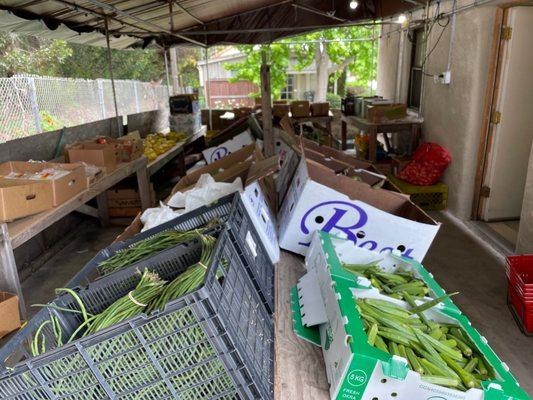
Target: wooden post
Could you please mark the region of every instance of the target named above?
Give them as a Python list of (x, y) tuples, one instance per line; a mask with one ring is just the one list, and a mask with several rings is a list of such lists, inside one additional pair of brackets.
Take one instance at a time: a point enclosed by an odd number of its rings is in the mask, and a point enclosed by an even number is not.
[(272, 108), (271, 95), (270, 72), (270, 67), (267, 63), (267, 55), (265, 50), (263, 48), (262, 55), (262, 62), (260, 75), (261, 77), (261, 87), (262, 105), (264, 150), (267, 157), (274, 156), (275, 154), (275, 150), (272, 123)]

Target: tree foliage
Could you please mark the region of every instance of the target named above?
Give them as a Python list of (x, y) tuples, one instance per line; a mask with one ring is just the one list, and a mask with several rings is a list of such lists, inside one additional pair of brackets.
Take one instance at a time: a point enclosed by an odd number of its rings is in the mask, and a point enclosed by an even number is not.
[[(292, 46), (292, 49), (297, 61), (295, 68), (300, 70), (311, 65), (317, 59), (317, 53), (324, 53), (329, 59), (332, 65), (328, 72), (331, 79), (336, 79), (341, 75), (345, 67), (356, 79), (356, 85), (363, 86), (368, 85), (371, 80), (375, 78), (375, 74), (373, 62), (373, 56), (377, 56), (377, 53), (373, 53), (373, 42), (369, 40), (359, 40), (362, 39), (367, 39), (372, 37), (372, 29), (364, 27), (347, 27), (343, 28), (337, 28), (306, 34), (298, 37), (290, 42), (303, 42)], [(378, 52), (375, 47), (374, 52)]]
[(270, 65), (270, 71), (271, 89), (275, 98), (279, 96), (286, 83), (286, 71), (289, 65), (289, 47), (281, 43), (275, 43), (270, 45), (256, 46), (244, 45), (237, 46), (238, 50), (246, 56), (244, 62), (234, 63), (226, 63), (224, 66), (226, 69), (235, 73), (234, 77), (229, 80), (232, 82), (243, 80), (252, 82), (259, 86), (261, 82), (260, 75), (260, 69), (262, 62), (262, 52), (266, 52), (268, 61)]
[(199, 80), (199, 74), (197, 66), (198, 59), (201, 59), (201, 51), (199, 48), (187, 46), (181, 46), (177, 48), (177, 59), (178, 79), (180, 83), (180, 86), (197, 88), (200, 85)]
[[(156, 80), (161, 76), (164, 69), (164, 59), (162, 55), (153, 50), (111, 50), (112, 57), (113, 73), (115, 79), (130, 79), (144, 81)], [(74, 44), (69, 44), (73, 54), (65, 62), (61, 63), (60, 71), (60, 75), (64, 77), (83, 78), (87, 79), (110, 78), (110, 74), (108, 62), (107, 48)]]
[(261, 51), (267, 51), (269, 56), (272, 92), (276, 98), (285, 86), (287, 72), (291, 58), (295, 58), (295, 63), (291, 67), (297, 70), (301, 70), (315, 63), (318, 70), (323, 65), (327, 65), (327, 71), (323, 74), (325, 81), (320, 83), (326, 88), (329, 79), (338, 79), (346, 68), (355, 79), (355, 85), (360, 86), (368, 86), (375, 77), (375, 66), (373, 61), (377, 55), (377, 47), (373, 41), (367, 40), (358, 40), (372, 37), (372, 29), (364, 27), (344, 27), (310, 33), (283, 40), (270, 45), (256, 46), (238, 46), (238, 49), (246, 56), (242, 62), (223, 65), (226, 69), (236, 73), (231, 81), (246, 80), (260, 84)]
[[(60, 40), (49, 40), (31, 36), (26, 36), (9, 33), (0, 33), (0, 76), (8, 77), (17, 74), (32, 74), (44, 76), (56, 76), (91, 79), (104, 78), (110, 78), (106, 48), (83, 45), (73, 44)], [(113, 70), (115, 79), (134, 79), (144, 81), (148, 81), (159, 78), (164, 70), (164, 59), (162, 54), (152, 50), (112, 50)]]
[(61, 66), (72, 54), (72, 50), (65, 41), (51, 41), (29, 36), (20, 36), (10, 33), (0, 33), (0, 76), (8, 77), (20, 73), (44, 75), (58, 75)]

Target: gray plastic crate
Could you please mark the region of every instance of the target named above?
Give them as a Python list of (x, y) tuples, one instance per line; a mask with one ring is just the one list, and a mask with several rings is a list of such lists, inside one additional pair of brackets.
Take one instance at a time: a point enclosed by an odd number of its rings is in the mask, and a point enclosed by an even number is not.
[(161, 232), (169, 230), (179, 230), (186, 231), (200, 228), (217, 219), (223, 224), (229, 217), (237, 200), (238, 194), (231, 194), (220, 199), (210, 205), (201, 207), (186, 214), (182, 215), (144, 232), (139, 233), (130, 239), (113, 244), (98, 252), (69, 282), (66, 286), (71, 288), (88, 284), (100, 275), (98, 271), (98, 265), (123, 249), (131, 247), (138, 242), (151, 237)]
[(274, 266), (270, 261), (267, 253), (238, 193), (235, 193), (224, 197), (209, 206), (204, 206), (144, 232), (138, 234), (126, 241), (116, 243), (102, 250), (85, 265), (66, 286), (71, 288), (87, 284), (100, 276), (98, 272), (98, 265), (120, 251), (161, 232), (172, 229), (185, 231), (199, 228), (216, 219), (220, 220), (221, 224), (225, 223), (229, 225), (231, 236), (236, 242), (235, 246), (241, 255), (242, 261), (269, 313), (274, 313)]
[(240, 198), (235, 202), (230, 216), (227, 221), (230, 228), (230, 232), (231, 236), (237, 244), (237, 247), (243, 258), (243, 262), (249, 273), (251, 278), (255, 285), (269, 312), (273, 313), (275, 309), (274, 276), (274, 267), (255, 227), (246, 210), (245, 206)]
[[(111, 399), (273, 399), (273, 324), (247, 273), (228, 231), (224, 230), (218, 238), (213, 261), (209, 267), (204, 283), (199, 289), (167, 304), (166, 308), (149, 316), (141, 315), (55, 349), (51, 326), (42, 329), (48, 337), (44, 345), (48, 351), (43, 355), (31, 358), (28, 352), (28, 343), (42, 322), (54, 314), (60, 321), (64, 338), (68, 337), (79, 324), (80, 317), (76, 314), (50, 309), (43, 309), (0, 350), (0, 398), (17, 400), (54, 399), (90, 400)], [(139, 275), (132, 266), (76, 290), (89, 312), (99, 312), (133, 289), (139, 280)], [(164, 251), (153, 257), (144, 265), (165, 279), (172, 279), (200, 258), (201, 248), (197, 240)], [(70, 295), (63, 294), (54, 301), (57, 306), (76, 309), (76, 303)], [(6, 368), (10, 364), (22, 355), (23, 359), (15, 364), (13, 369)], [(217, 272), (223, 276), (216, 279)]]

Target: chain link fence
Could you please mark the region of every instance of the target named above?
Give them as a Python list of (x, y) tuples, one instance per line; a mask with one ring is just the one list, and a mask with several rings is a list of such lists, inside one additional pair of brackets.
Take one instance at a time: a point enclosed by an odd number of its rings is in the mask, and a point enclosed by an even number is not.
[[(82, 124), (115, 116), (115, 110), (111, 80), (104, 79), (92, 80), (64, 78), (29, 76), (16, 76), (9, 78), (0, 78), (0, 143), (14, 139), (29, 136), (39, 133)], [(166, 85), (128, 80), (115, 80), (118, 114), (126, 115), (168, 107), (168, 90)]]

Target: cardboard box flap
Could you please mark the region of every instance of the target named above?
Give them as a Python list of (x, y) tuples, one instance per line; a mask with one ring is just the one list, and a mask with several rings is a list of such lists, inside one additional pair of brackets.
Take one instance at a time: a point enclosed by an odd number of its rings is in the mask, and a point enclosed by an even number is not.
[(286, 116), (280, 120), (280, 125), (282, 129), (280, 133), (280, 137), (290, 146), (294, 148), (300, 146), (300, 142), (299, 137), (294, 130), (293, 126), (288, 117)]
[(245, 186), (253, 182), (272, 175), (280, 169), (279, 156), (272, 156), (272, 157), (265, 159), (257, 161), (250, 166), (248, 174), (246, 179)]
[(369, 171), (365, 169), (360, 169), (350, 168), (350, 169), (343, 171), (343, 175), (353, 179), (357, 179), (373, 187), (379, 184), (387, 178), (372, 171)]
[(375, 189), (366, 184), (341, 175), (337, 175), (325, 166), (306, 160), (309, 177), (313, 180), (330, 188), (346, 195), (352, 199), (358, 200), (373, 206), (383, 211), (418, 222), (434, 225), (439, 224), (413, 203), (409, 199), (406, 195), (382, 189)]
[(172, 190), (171, 195), (195, 184), (202, 174), (209, 174), (215, 177), (229, 169), (230, 172), (223, 174), (222, 177), (227, 177), (241, 164), (246, 163), (246, 169), (251, 165), (252, 159), (263, 159), (263, 155), (259, 147), (255, 142), (249, 145), (224, 157), (219, 160), (193, 171), (182, 177)]
[(313, 150), (304, 147), (304, 152), (306, 159), (314, 161), (319, 163), (325, 166), (333, 171), (337, 174), (347, 170), (351, 167), (346, 164), (338, 161), (331, 157), (324, 156), (323, 154)]

